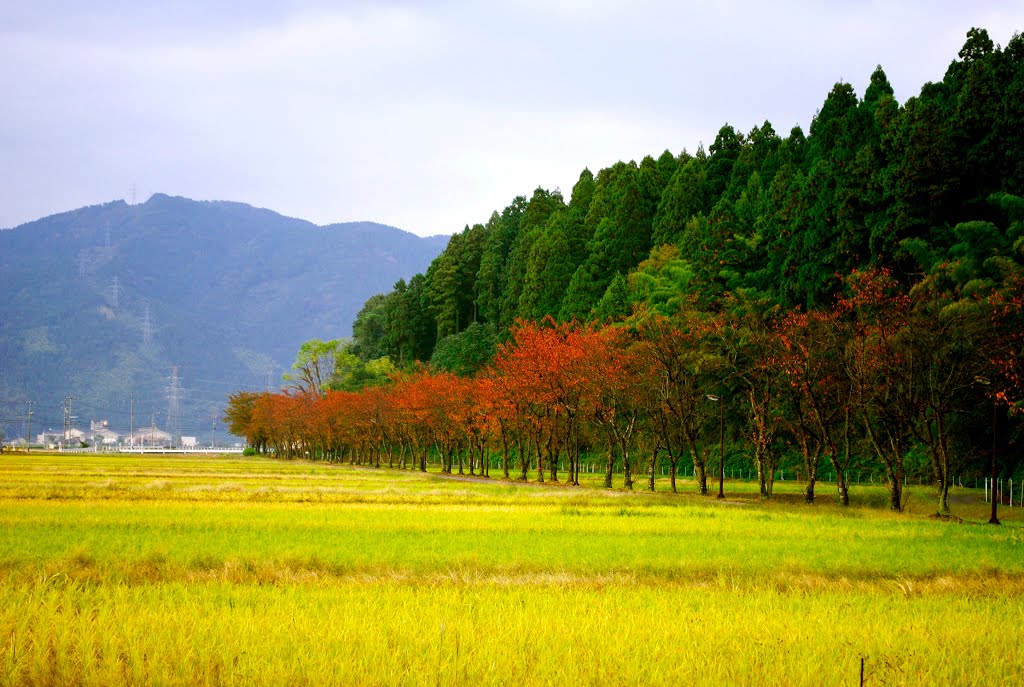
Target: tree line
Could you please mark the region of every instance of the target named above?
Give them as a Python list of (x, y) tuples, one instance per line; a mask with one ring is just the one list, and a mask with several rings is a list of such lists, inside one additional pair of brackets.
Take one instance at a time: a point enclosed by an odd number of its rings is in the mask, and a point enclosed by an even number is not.
[[(900, 105), (880, 66), (861, 98), (848, 83), (836, 83), (805, 133), (797, 126), (784, 138), (767, 122), (744, 134), (725, 124), (709, 147), (583, 171), (569, 196), (540, 188), (456, 235), (427, 270), (368, 300), (356, 319), (350, 343), (309, 341), (300, 352), (290, 392), (233, 395), (228, 412), (234, 433), (278, 454), (364, 461), (380, 455), (403, 466), (439, 451), (445, 468), (490, 469), (489, 452), (500, 456), (501, 469), (577, 480), (581, 457), (603, 451), (606, 474), (621, 471), (628, 486), (639, 469), (652, 481), (661, 460), (673, 476), (681, 459), (690, 463), (703, 493), (716, 426), (729, 446), (730, 464), (756, 467), (763, 496), (770, 496), (777, 466), (799, 469), (811, 499), (823, 466), (835, 475), (840, 501), (848, 501), (847, 478), (852, 469), (874, 471), (889, 484), (891, 508), (902, 508), (901, 486), (910, 474), (936, 484), (943, 514), (954, 468), (979, 473), (987, 447), (997, 446), (1004, 471), (1013, 472), (1019, 461), (1020, 297), (1024, 266), (1024, 38), (1016, 34), (1005, 47), (995, 46), (984, 29), (973, 29), (943, 77)], [(325, 365), (314, 381), (310, 364)], [(558, 356), (545, 359), (540, 341)]]
[[(707, 311), (693, 297), (668, 316), (653, 307), (637, 307), (628, 318), (606, 323), (517, 320), (491, 362), (469, 377), (427, 367), (391, 372), (388, 383), (352, 391), (337, 389), (300, 369), (295, 387), (279, 393), (237, 392), (230, 397), (225, 422), (258, 450), (279, 455), (426, 471), (429, 456), (437, 456), (442, 472), (489, 476), (493, 463), (503, 477), (578, 484), (582, 462), (599, 458), (608, 488), (619, 473), (627, 489), (643, 474), (652, 491), (663, 467), (675, 492), (680, 465), (692, 466), (696, 488), (704, 495), (722, 441), (728, 440), (732, 459), (755, 469), (763, 498), (772, 496), (775, 475), (785, 460), (802, 475), (807, 503), (814, 502), (817, 478), (827, 469), (835, 476), (838, 502), (849, 505), (849, 473), (866, 465), (885, 477), (892, 510), (903, 509), (903, 486), (911, 470), (935, 484), (938, 513), (949, 514), (948, 495), (956, 470), (963, 470), (980, 445), (974, 433), (996, 413), (1003, 427), (1023, 388), (1019, 357), (1024, 279), (1019, 277), (982, 297), (974, 293), (941, 292), (941, 279), (928, 279), (909, 292), (887, 270), (851, 271), (832, 307), (809, 310), (784, 308), (765, 300), (731, 295), (716, 312)], [(324, 365), (323, 358), (305, 358), (303, 365)]]
[(726, 123), (708, 148), (617, 163), (594, 174), (585, 168), (567, 200), (559, 190), (536, 189), (530, 197), (518, 197), (483, 223), (465, 227), (426, 271), (368, 300), (353, 324), (352, 352), (367, 361), (386, 356), (401, 368), (416, 360), (465, 375), (488, 363), (517, 320), (596, 321), (627, 316), (637, 304), (649, 304), (667, 313), (692, 296), (701, 308), (714, 309), (730, 294), (742, 293), (790, 308), (829, 308), (851, 270), (886, 269), (908, 289), (926, 275), (940, 273), (955, 285), (983, 289), (996, 286), (1021, 267), (1021, 200), (1024, 188), (1024, 38), (1016, 34), (1005, 47), (995, 46), (984, 29), (973, 29), (941, 81), (924, 85), (919, 95), (898, 105), (883, 69), (877, 67), (861, 99), (848, 83), (836, 83), (805, 132), (797, 126), (783, 137), (767, 121), (744, 134)]

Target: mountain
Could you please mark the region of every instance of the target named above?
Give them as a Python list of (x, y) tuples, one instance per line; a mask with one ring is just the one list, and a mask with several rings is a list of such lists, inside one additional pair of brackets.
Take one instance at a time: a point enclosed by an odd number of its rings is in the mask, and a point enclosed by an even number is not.
[(0, 232), (0, 427), (10, 437), (23, 435), (28, 400), (36, 402), (33, 431), (63, 427), (63, 397), (72, 395), (71, 411), (80, 427), (92, 420), (108, 420), (114, 428), (127, 430), (133, 405), (136, 426), (175, 423), (172, 397), (177, 400), (181, 434), (208, 436), (227, 394), (236, 389), (277, 387), (303, 341), (350, 336), (353, 319), (367, 298), (424, 269), (446, 246), (448, 236), (422, 238), (389, 226), (365, 222), (321, 226), (238, 203), (197, 201), (157, 194), (141, 205), (117, 201), (52, 216)]

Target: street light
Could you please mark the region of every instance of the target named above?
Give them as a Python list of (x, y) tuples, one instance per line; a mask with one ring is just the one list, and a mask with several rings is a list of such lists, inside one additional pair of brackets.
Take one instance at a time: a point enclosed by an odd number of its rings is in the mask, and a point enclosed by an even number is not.
[(724, 498), (724, 403), (720, 396), (708, 394), (707, 399), (713, 402), (719, 403), (720, 415), (720, 450), (719, 473), (719, 491), (717, 498), (721, 499)]
[[(1001, 524), (997, 516), (997, 500), (996, 491), (997, 469), (997, 409), (998, 397), (993, 392), (992, 433), (991, 476), (991, 514), (989, 522), (987, 523), (997, 525)], [(977, 384), (985, 386), (990, 386), (990, 381), (984, 377), (977, 376), (974, 380)]]

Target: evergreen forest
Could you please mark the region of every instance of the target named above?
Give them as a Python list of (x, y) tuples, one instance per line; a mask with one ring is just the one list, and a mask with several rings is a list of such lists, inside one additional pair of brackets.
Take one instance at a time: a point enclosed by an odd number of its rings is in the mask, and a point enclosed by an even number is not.
[[(901, 485), (913, 478), (937, 485), (939, 513), (947, 513), (950, 484), (989, 474), (989, 457), (1004, 477), (1019, 474), (1024, 251), (1024, 37), (1017, 34), (1003, 47), (976, 27), (942, 77), (900, 105), (881, 66), (861, 95), (845, 82), (835, 84), (808, 126), (781, 133), (768, 121), (745, 132), (724, 123), (710, 146), (582, 171), (569, 196), (541, 187), (456, 234), (427, 270), (368, 300), (356, 318), (351, 342), (322, 356), (299, 355), (296, 384), (283, 394), (234, 394), (226, 418), (256, 448), (335, 459), (395, 461), (437, 450), (446, 468), (488, 470), (495, 455), (505, 471), (527, 479), (527, 468), (572, 483), (584, 457), (596, 455), (609, 477), (646, 471), (652, 489), (661, 467), (689, 465), (703, 493), (721, 444), (728, 466), (755, 471), (766, 498), (781, 467), (801, 474), (813, 502), (815, 479), (828, 472), (843, 501), (850, 471), (867, 471), (890, 485), (890, 508), (902, 509)], [(326, 366), (322, 385), (300, 381), (310, 366)], [(346, 433), (361, 422), (362, 435)]]

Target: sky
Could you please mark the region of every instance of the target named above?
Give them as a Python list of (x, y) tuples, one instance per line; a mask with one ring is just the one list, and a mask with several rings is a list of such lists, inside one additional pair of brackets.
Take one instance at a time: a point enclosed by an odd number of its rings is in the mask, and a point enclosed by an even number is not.
[(723, 123), (745, 132), (767, 120), (784, 136), (797, 124), (806, 130), (834, 83), (845, 80), (862, 94), (876, 65), (882, 65), (901, 104), (929, 81), (940, 81), (972, 26), (985, 28), (1000, 46), (1024, 28), (1024, 3), (997, 0), (831, 1), (512, 0), (507, 2), (264, 0), (33, 1), (0, 3), (0, 228), (115, 199), (141, 203), (156, 191), (201, 200), (236, 200), (315, 222), (376, 221), (423, 235), (458, 232), (541, 186), (568, 194), (585, 166), (595, 172), (616, 162), (709, 146)]

